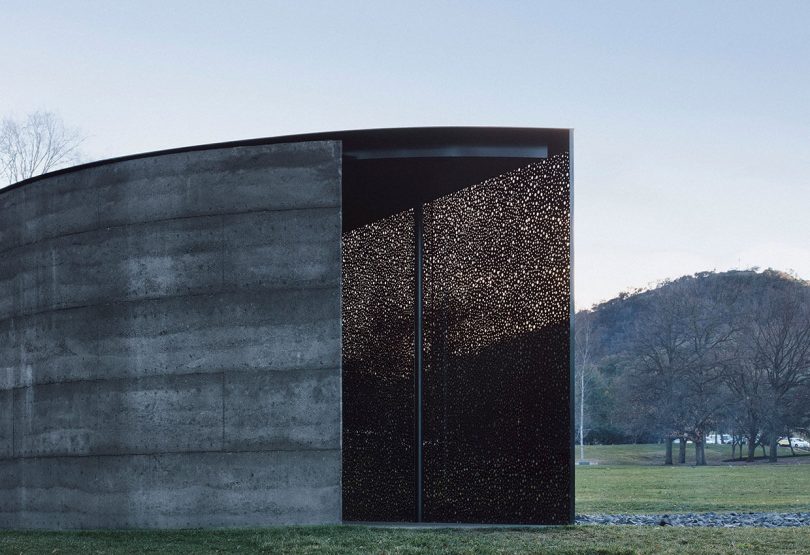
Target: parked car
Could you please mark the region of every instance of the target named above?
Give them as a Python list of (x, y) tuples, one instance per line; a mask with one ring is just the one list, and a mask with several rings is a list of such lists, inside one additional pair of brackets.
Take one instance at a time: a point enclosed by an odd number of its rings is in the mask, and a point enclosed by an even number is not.
[(810, 450), (810, 444), (807, 440), (796, 438), (792, 438), (793, 447), (802, 449), (806, 450)]
[(777, 444), (781, 447), (788, 447), (793, 446), (793, 448), (806, 449), (810, 450), (810, 442), (800, 438), (789, 438), (783, 437), (778, 440)]
[(729, 444), (732, 442), (732, 438), (730, 434), (722, 434), (713, 432), (706, 435), (705, 442), (707, 444)]

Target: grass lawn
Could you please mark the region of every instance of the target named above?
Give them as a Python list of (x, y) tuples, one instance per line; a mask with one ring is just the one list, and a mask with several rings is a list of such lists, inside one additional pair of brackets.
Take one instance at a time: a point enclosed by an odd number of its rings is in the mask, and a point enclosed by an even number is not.
[[(747, 528), (732, 529), (611, 526), (584, 526), (535, 529), (395, 529), (346, 527), (298, 527), (228, 530), (43, 532), (0, 532), (0, 553), (225, 553), (342, 554), (346, 553), (431, 554), (577, 553), (616, 554), (643, 553), (685, 554), (744, 553), (810, 553), (810, 528), (775, 529)], [(662, 445), (637, 445), (629, 446), (596, 446), (588, 448), (585, 456), (601, 464), (576, 467), (577, 513), (624, 513), (641, 512), (662, 513), (704, 511), (810, 511), (810, 464), (717, 464), (698, 468), (690, 465), (662, 466)], [(707, 458), (713, 464), (728, 456), (727, 446), (707, 446)]]
[(576, 509), (578, 513), (647, 513), (743, 511), (810, 511), (810, 464), (784, 464), (784, 461), (810, 461), (810, 456), (790, 457), (790, 450), (779, 450), (784, 460), (777, 464), (729, 464), (720, 462), (730, 456), (730, 446), (706, 445), (706, 457), (710, 466), (696, 467), (689, 464), (689, 456), (694, 456), (693, 445), (687, 445), (687, 465), (662, 466), (664, 445), (638, 445), (585, 446), (586, 459), (599, 462), (594, 466), (576, 466)]
[[(665, 448), (664, 444), (634, 444), (630, 445), (585, 445), (585, 459), (601, 464), (619, 465), (623, 464), (634, 465), (662, 465), (664, 460)], [(705, 445), (705, 453), (707, 464), (724, 464), (731, 456), (731, 445)], [(810, 461), (810, 453), (800, 450), (796, 450), (796, 457), (792, 457), (789, 448), (780, 448), (778, 452), (779, 458), (788, 461), (798, 459)], [(686, 455), (686, 465), (694, 465), (694, 448), (693, 444), (687, 444)], [(678, 450), (677, 443), (673, 448), (673, 457), (677, 462)], [(756, 449), (756, 456), (762, 460), (761, 448)], [(577, 460), (579, 459), (580, 449), (577, 445), (575, 452)]]
[(192, 530), (168, 532), (143, 531), (127, 532), (80, 532), (60, 533), (0, 532), (0, 553), (192, 553), (197, 554), (220, 553), (347, 554), (385, 553), (390, 554), (502, 554), (506, 553), (605, 554), (651, 553), (660, 554), (775, 553), (807, 553), (810, 548), (810, 529), (693, 529), (677, 528), (588, 526), (509, 530), (492, 529), (476, 530), (446, 530), (380, 529), (348, 527), (296, 527), (256, 530)]
[(647, 513), (743, 511), (810, 511), (810, 464), (782, 465), (712, 466), (700, 467), (678, 466), (606, 466), (576, 467), (576, 509), (578, 513)]

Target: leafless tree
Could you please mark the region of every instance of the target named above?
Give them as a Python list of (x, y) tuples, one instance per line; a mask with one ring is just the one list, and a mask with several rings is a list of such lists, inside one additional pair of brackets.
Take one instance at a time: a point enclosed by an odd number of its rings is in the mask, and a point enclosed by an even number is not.
[(640, 320), (635, 345), (635, 406), (642, 407), (642, 418), (651, 426), (655, 426), (666, 442), (666, 464), (672, 464), (672, 441), (679, 439), (679, 462), (685, 462), (685, 440), (692, 440), (695, 446), (696, 464), (705, 465), (704, 434), (721, 413), (725, 402), (722, 393), (722, 371), (727, 351), (736, 331), (726, 310), (735, 292), (718, 287), (713, 291), (699, 291), (693, 277), (673, 284), (659, 291), (652, 306)]
[(682, 297), (669, 287), (660, 291), (656, 304), (644, 312), (643, 316), (637, 321), (631, 376), (633, 387), (625, 387), (628, 405), (638, 409), (627, 416), (650, 430), (661, 434), (666, 442), (665, 464), (672, 464), (672, 444), (675, 439), (679, 439), (681, 451), (685, 454), (683, 400), (685, 396), (682, 377), (684, 365), (683, 353), (686, 341), (683, 326)]
[(756, 306), (756, 311), (751, 318), (750, 340), (752, 345), (750, 365), (760, 370), (766, 386), (761, 394), (761, 401), (764, 405), (764, 423), (769, 446), (769, 460), (775, 463), (777, 456), (777, 443), (779, 434), (789, 425), (789, 420), (802, 410), (805, 400), (804, 396), (798, 395), (810, 382), (810, 303), (805, 292), (791, 290), (769, 291)]
[(742, 438), (747, 444), (747, 458), (750, 463), (754, 460), (756, 447), (761, 439), (761, 429), (767, 412), (763, 399), (763, 394), (767, 387), (764, 369), (757, 362), (756, 348), (750, 341), (750, 327), (746, 326), (746, 330), (738, 342), (736, 350), (738, 358), (723, 369), (724, 380), (734, 395), (733, 410), (737, 427), (740, 432), (740, 451), (742, 456)]
[(689, 280), (684, 284), (683, 293), (685, 299), (685, 330), (688, 341), (684, 378), (686, 386), (687, 397), (685, 401), (688, 427), (687, 432), (692, 436), (696, 451), (696, 464), (705, 465), (705, 433), (708, 427), (721, 421), (727, 404), (722, 378), (725, 366), (737, 356), (732, 347), (739, 330), (734, 317), (734, 309), (739, 292), (734, 286), (715, 287), (701, 292), (696, 286), (697, 280)]
[(588, 310), (576, 314), (575, 327), (575, 374), (578, 402), (578, 415), (580, 451), (580, 460), (584, 460), (585, 412), (585, 406), (593, 375), (593, 345), (592, 336), (593, 330), (592, 315)]
[(810, 415), (810, 323), (810, 296), (801, 284), (762, 287), (746, 304), (740, 315), (743, 329), (736, 343), (737, 359), (724, 370), (724, 380), (735, 396), (735, 417), (748, 442), (748, 460), (753, 461), (757, 445), (761, 446), (765, 456), (765, 446), (769, 447), (769, 461), (776, 462), (779, 435), (803, 426)]
[(79, 149), (84, 138), (78, 129), (68, 127), (54, 112), (38, 111), (27, 115), (22, 121), (7, 117), (0, 122), (0, 177), (10, 184), (62, 167), (78, 163), (80, 159)]

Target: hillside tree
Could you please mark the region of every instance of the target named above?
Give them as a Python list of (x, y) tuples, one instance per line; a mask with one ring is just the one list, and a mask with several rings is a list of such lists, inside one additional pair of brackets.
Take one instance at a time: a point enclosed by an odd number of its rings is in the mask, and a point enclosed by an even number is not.
[(754, 306), (754, 312), (751, 316), (748, 340), (751, 344), (749, 364), (760, 371), (765, 386), (760, 393), (766, 434), (769, 447), (769, 461), (776, 462), (779, 435), (801, 418), (801, 412), (806, 409), (806, 399), (801, 394), (810, 383), (810, 301), (805, 291), (798, 291), (792, 288), (768, 291)]
[(685, 462), (685, 441), (692, 440), (695, 446), (696, 465), (705, 465), (704, 443), (705, 434), (724, 408), (725, 400), (722, 394), (722, 371), (727, 349), (737, 331), (726, 308), (736, 292), (716, 288), (711, 291), (699, 291), (697, 279), (692, 278), (672, 284), (660, 292), (655, 302), (640, 320), (634, 351), (635, 355), (634, 373), (637, 384), (634, 400), (641, 409), (640, 420), (655, 425), (666, 442), (665, 464), (672, 464), (672, 441), (679, 439), (679, 462)]

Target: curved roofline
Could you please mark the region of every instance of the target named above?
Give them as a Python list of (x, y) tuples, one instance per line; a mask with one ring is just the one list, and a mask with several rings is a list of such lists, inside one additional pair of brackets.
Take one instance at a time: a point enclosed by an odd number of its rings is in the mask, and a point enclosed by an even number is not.
[(484, 126), (447, 126), (443, 127), (410, 127), (346, 130), (288, 135), (211, 143), (151, 151), (99, 160), (59, 169), (20, 181), (0, 189), (0, 195), (40, 180), (106, 165), (133, 160), (182, 153), (250, 146), (257, 146), (301, 142), (339, 140), (350, 145), (344, 145), (344, 153), (352, 148), (368, 150), (378, 149), (389, 149), (396, 145), (441, 145), (461, 143), (476, 145), (485, 142), (493, 142), (499, 145), (521, 147), (528, 145), (548, 146), (548, 155), (569, 150), (571, 128), (490, 127)]

